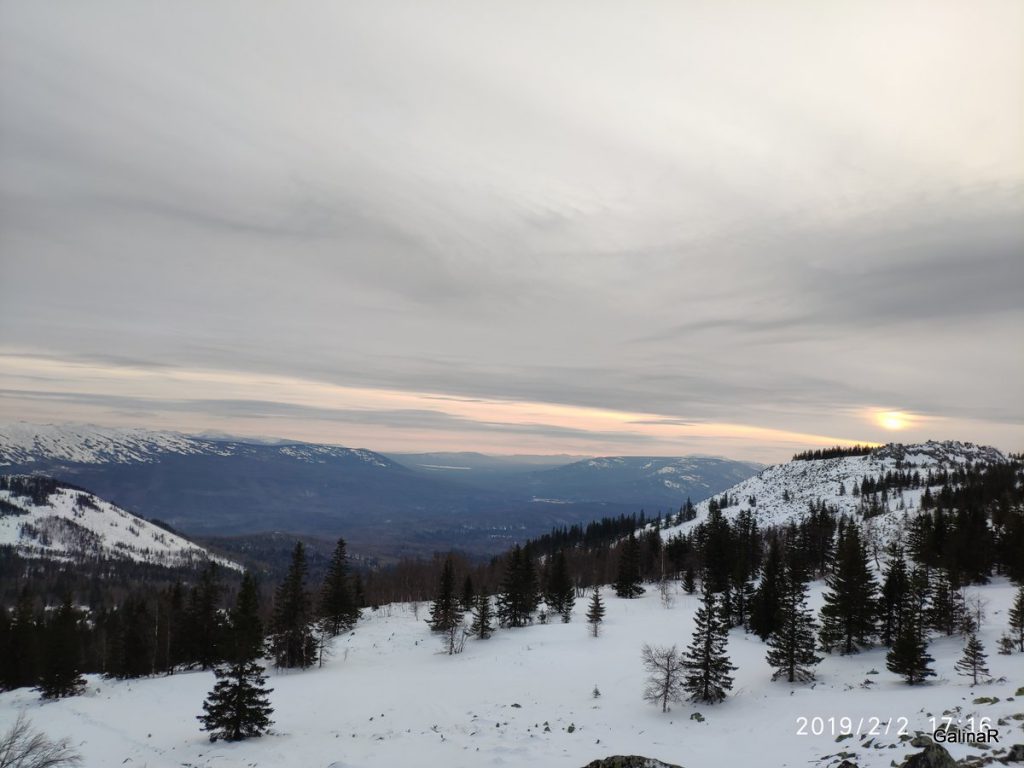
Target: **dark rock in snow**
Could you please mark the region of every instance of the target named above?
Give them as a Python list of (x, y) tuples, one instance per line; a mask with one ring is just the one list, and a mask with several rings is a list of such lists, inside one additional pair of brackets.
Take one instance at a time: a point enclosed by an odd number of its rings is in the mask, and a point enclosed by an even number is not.
[(957, 763), (945, 748), (937, 744), (930, 744), (924, 748), (922, 752), (909, 756), (902, 765), (902, 768), (957, 768)]
[(666, 763), (656, 759), (632, 755), (634, 756), (613, 756), (593, 761), (583, 768), (683, 768), (680, 766)]
[(1013, 762), (1024, 763), (1024, 744), (1015, 744), (1010, 749), (1004, 760), (1008, 763)]

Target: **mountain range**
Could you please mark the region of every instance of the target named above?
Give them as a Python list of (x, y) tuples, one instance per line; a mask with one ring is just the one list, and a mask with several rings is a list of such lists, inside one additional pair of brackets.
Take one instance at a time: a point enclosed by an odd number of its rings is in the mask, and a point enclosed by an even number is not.
[(390, 457), (372, 451), (320, 444), (245, 441), (226, 437), (199, 437), (170, 432), (78, 426), (45, 426), (21, 423), (0, 427), (0, 474), (42, 474), (89, 489), (122, 508), (163, 521), (192, 536), (236, 536), (278, 531), (325, 537), (345, 536), (356, 552), (391, 557), (453, 547), (480, 554), (502, 551), (513, 541), (543, 533), (554, 527), (645, 510), (650, 515), (677, 510), (689, 498), (696, 500), (725, 489), (758, 471), (760, 465), (706, 457), (670, 458), (612, 457), (574, 461), (577, 457), (488, 457), (477, 454), (403, 454)]

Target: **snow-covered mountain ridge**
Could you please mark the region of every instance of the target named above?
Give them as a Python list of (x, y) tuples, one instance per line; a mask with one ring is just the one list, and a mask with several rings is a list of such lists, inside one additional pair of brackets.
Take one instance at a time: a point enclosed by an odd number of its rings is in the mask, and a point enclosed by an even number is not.
[[(920, 508), (928, 474), (970, 465), (1005, 463), (1008, 457), (995, 448), (954, 441), (930, 441), (920, 444), (887, 444), (864, 455), (812, 460), (796, 460), (771, 466), (725, 491), (730, 504), (722, 510), (727, 519), (749, 509), (760, 527), (783, 525), (806, 514), (810, 505), (822, 503), (842, 514), (857, 516), (869, 501), (858, 492), (864, 481), (880, 480), (890, 472), (919, 473), (921, 480), (920, 486), (871, 496), (880, 506), (866, 523), (887, 537), (901, 530), (904, 515), (915, 514)], [(707, 517), (711, 498), (695, 505), (696, 516), (692, 519), (663, 529), (663, 536), (667, 538), (696, 524)]]
[(151, 463), (166, 455), (238, 456), (273, 451), (290, 458), (311, 463), (321, 463), (330, 458), (350, 458), (381, 467), (393, 465), (391, 461), (371, 451), (336, 446), (307, 444), (298, 442), (269, 445), (265, 443), (214, 439), (187, 435), (175, 432), (140, 429), (69, 425), (37, 425), (20, 422), (0, 426), (0, 468), (6, 465), (22, 465), (46, 459), (83, 464), (104, 464)]
[[(0, 547), (11, 547), (21, 557), (77, 561), (88, 560), (126, 560), (169, 567), (190, 567), (213, 561), (230, 568), (241, 569), (237, 564), (216, 555), (178, 535), (85, 491), (42, 478), (5, 477), (0, 492)], [(19, 480), (31, 484), (31, 491), (20, 485)]]

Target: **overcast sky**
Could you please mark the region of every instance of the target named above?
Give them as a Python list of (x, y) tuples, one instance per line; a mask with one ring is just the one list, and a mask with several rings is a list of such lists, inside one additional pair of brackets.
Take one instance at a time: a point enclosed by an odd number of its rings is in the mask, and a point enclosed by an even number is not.
[(377, 449), (610, 454), (710, 453), (770, 461), (812, 444), (954, 438), (1024, 450), (1024, 4), (1020, 2), (640, 2), (565, 1), (181, 2), (9, 0), (0, 5), (0, 420), (67, 421), (291, 437)]

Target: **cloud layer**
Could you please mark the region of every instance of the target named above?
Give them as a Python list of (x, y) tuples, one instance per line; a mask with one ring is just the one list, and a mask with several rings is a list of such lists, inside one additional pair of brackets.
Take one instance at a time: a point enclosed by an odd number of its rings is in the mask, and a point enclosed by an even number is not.
[(1024, 11), (1019, 3), (654, 3), (301, 2), (278, 5), (100, 2), (86, 6), (13, 2), (0, 9), (0, 262), (0, 416), (242, 430), (394, 449), (438, 447), (628, 453), (703, 451), (770, 460), (811, 439), (885, 440), (891, 437), (870, 416), (878, 409), (898, 409), (918, 416), (905, 437), (959, 437), (1021, 449), (1024, 307), (1024, 68), (1019, 37)]

